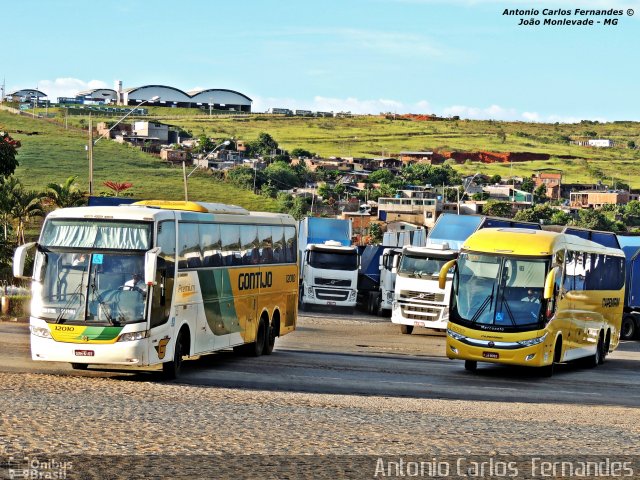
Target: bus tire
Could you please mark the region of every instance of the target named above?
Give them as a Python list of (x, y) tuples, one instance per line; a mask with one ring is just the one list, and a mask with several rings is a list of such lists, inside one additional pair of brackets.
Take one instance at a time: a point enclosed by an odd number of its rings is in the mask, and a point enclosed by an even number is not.
[(175, 379), (179, 376), (182, 366), (183, 358), (183, 335), (182, 330), (178, 335), (176, 340), (174, 353), (173, 360), (166, 362), (162, 364), (163, 374), (165, 380), (171, 380)]
[(85, 370), (88, 368), (88, 364), (84, 363), (74, 363), (76, 362), (72, 363), (71, 364), (72, 369), (77, 370)]
[(477, 369), (477, 361), (469, 360), (465, 360), (465, 362), (464, 366), (465, 370), (472, 372), (475, 372)]
[(414, 327), (411, 325), (400, 325), (400, 330), (402, 334), (408, 334), (408, 335), (412, 333)]
[(637, 332), (637, 326), (634, 317), (629, 315), (623, 317), (621, 326), (620, 335), (623, 340), (631, 340), (636, 338)]
[(261, 352), (265, 355), (269, 355), (273, 352), (275, 344), (276, 338), (278, 334), (279, 325), (275, 324), (278, 322), (272, 322), (272, 324), (267, 327), (268, 331), (264, 345), (263, 352)]
[(256, 340), (247, 346), (248, 350), (250, 356), (255, 357), (261, 356), (265, 347), (267, 332), (267, 323), (263, 317), (261, 317), (258, 326), (256, 333)]
[(599, 334), (598, 342), (596, 346), (596, 352), (591, 356), (587, 357), (587, 364), (590, 368), (594, 368), (598, 366), (598, 365), (602, 363), (603, 348), (603, 344), (602, 333)]

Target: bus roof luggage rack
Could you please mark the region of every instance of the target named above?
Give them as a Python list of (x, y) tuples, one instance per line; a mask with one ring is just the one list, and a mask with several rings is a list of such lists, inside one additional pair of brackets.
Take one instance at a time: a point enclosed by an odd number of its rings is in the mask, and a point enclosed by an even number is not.
[(146, 200), (133, 203), (134, 206), (144, 206), (165, 209), (188, 211), (204, 213), (230, 214), (241, 215), (249, 215), (249, 211), (241, 207), (234, 205), (230, 205), (219, 203), (183, 201), (153, 200)]

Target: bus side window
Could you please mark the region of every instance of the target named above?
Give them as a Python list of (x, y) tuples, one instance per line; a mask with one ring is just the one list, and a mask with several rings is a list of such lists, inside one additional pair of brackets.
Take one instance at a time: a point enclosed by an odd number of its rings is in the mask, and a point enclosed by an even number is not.
[(274, 263), (273, 253), (272, 232), (272, 226), (258, 226), (258, 235), (260, 258), (260, 264), (269, 264)]
[(574, 289), (574, 279), (576, 264), (576, 257), (575, 253), (571, 251), (567, 251), (566, 254), (564, 273), (564, 280), (563, 287), (565, 293)]
[(272, 229), (273, 255), (273, 263), (285, 263), (285, 251), (284, 228), (281, 226), (273, 226)]

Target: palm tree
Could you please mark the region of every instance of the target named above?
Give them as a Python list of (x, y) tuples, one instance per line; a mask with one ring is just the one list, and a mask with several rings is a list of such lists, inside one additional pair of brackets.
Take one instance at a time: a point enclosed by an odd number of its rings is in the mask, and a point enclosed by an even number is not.
[(17, 189), (21, 188), (21, 183), (17, 178), (10, 176), (5, 181), (0, 184), (0, 224), (2, 225), (4, 233), (4, 240), (6, 241), (8, 237), (8, 229), (11, 225), (12, 216), (11, 215), (13, 192)]
[(81, 191), (76, 183), (77, 176), (69, 176), (63, 184), (49, 183), (47, 186), (48, 190), (45, 195), (51, 200), (56, 207), (61, 208), (80, 206), (80, 205), (84, 204), (84, 198), (85, 192)]
[(12, 192), (10, 199), (11, 203), (11, 208), (10, 212), (16, 225), (16, 239), (19, 244), (25, 243), (24, 233), (26, 224), (30, 221), (37, 217), (44, 216), (44, 210), (41, 201), (44, 194), (36, 191), (24, 191), (20, 186)]

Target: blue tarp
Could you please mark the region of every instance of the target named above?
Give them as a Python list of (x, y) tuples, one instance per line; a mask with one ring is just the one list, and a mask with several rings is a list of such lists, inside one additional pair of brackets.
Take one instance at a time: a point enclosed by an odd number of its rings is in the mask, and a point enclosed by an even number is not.
[(450, 248), (454, 250), (460, 250), (464, 242), (471, 234), (477, 230), (484, 218), (483, 216), (467, 215), (460, 215), (447, 213), (443, 213), (438, 219), (436, 223), (429, 233), (427, 240), (427, 245), (433, 244), (440, 245), (448, 242)]
[(330, 240), (339, 242), (344, 246), (351, 246), (350, 225), (349, 220), (315, 217), (309, 217), (308, 220), (307, 244), (322, 244)]
[(103, 197), (89, 196), (88, 206), (114, 206), (131, 204), (140, 200), (131, 198), (123, 197)]

